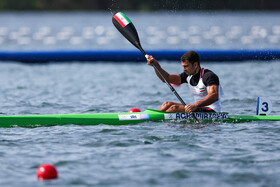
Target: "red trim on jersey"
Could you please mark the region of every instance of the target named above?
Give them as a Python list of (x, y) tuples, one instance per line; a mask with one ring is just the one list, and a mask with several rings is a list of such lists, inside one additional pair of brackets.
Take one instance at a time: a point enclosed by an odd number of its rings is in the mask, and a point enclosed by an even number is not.
[(201, 68), (200, 78), (203, 78), (204, 68)]

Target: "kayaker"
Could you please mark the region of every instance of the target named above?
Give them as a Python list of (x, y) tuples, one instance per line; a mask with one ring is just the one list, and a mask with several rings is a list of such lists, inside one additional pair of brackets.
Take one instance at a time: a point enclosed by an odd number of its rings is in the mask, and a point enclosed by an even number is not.
[[(189, 88), (193, 95), (196, 102), (192, 104), (188, 104), (185, 106), (179, 103), (168, 101), (164, 102), (159, 109), (160, 111), (173, 112), (185, 112), (189, 113), (194, 112), (221, 112), (220, 93), (221, 89), (218, 76), (210, 70), (206, 69), (200, 67), (200, 58), (198, 54), (194, 51), (187, 51), (181, 58), (181, 63), (184, 71), (180, 74), (170, 74), (163, 69), (162, 69), (160, 65), (156, 59), (149, 55), (147, 58), (147, 64), (150, 65), (152, 61), (158, 68), (168, 81), (172, 84), (180, 85), (184, 83), (188, 84)], [(155, 71), (158, 77), (164, 82), (160, 75)]]

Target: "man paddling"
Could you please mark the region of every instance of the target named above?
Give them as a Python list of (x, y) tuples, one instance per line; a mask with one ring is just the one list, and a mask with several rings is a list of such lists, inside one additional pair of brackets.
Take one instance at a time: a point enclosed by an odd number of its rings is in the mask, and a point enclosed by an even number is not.
[[(160, 71), (169, 82), (175, 84), (179, 85), (185, 83), (189, 84), (189, 88), (193, 95), (195, 99), (195, 103), (191, 104), (188, 104), (185, 106), (179, 103), (172, 102), (168, 101), (163, 103), (159, 110), (169, 112), (185, 112), (189, 113), (194, 112), (221, 112), (220, 95), (221, 89), (219, 85), (219, 79), (217, 75), (211, 71), (200, 67), (200, 58), (198, 54), (194, 51), (189, 51), (181, 57), (181, 63), (183, 67), (183, 73), (179, 74), (170, 74), (163, 69), (161, 67), (157, 60), (152, 57), (154, 56), (147, 55), (147, 64), (151, 65), (152, 62)], [(157, 71), (155, 71), (158, 77), (164, 82), (164, 81)]]

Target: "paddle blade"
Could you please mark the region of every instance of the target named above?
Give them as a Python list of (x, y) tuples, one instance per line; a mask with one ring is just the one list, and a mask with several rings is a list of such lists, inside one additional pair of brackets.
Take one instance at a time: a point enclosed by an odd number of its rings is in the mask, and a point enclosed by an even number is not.
[(142, 49), (138, 35), (137, 31), (133, 24), (128, 17), (123, 14), (122, 12), (118, 12), (112, 17), (112, 21), (114, 25), (121, 34), (136, 47), (145, 55), (146, 55), (145, 51)]

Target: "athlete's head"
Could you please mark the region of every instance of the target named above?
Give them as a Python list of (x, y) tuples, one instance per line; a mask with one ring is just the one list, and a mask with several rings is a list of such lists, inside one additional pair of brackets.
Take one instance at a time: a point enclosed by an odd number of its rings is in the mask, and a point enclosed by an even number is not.
[(198, 54), (194, 51), (188, 51), (188, 52), (184, 54), (181, 58), (181, 62), (183, 67), (183, 70), (189, 75), (195, 75), (198, 71), (199, 73), (200, 67), (200, 58)]
[(189, 51), (185, 53), (181, 58), (181, 62), (189, 61), (191, 64), (194, 64), (196, 61), (200, 67), (200, 58), (198, 54), (194, 51)]

